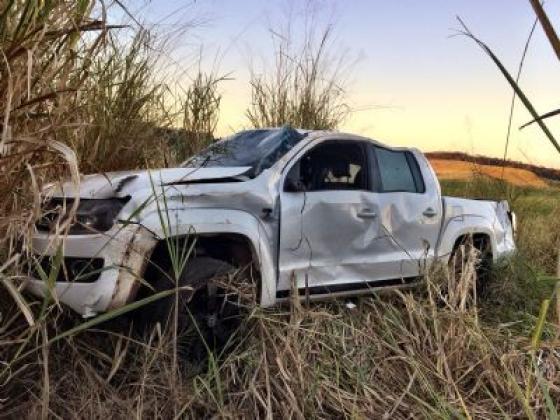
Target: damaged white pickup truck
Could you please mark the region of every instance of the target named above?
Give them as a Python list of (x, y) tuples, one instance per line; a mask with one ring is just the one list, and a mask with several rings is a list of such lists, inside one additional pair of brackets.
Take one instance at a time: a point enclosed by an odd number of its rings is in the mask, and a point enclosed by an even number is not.
[[(408, 286), (417, 281), (434, 261), (446, 262), (466, 237), (471, 237), (482, 258), (493, 261), (514, 251), (514, 218), (507, 203), (442, 197), (438, 181), (427, 159), (419, 150), (389, 147), (367, 138), (334, 132), (297, 130), (285, 127), (244, 131), (216, 143), (187, 161), (180, 168), (111, 173), (84, 176), (78, 187), (70, 182), (45, 192), (45, 215), (38, 223), (32, 246), (36, 255), (47, 256), (41, 263), (47, 269), (58, 248), (63, 250), (63, 263), (52, 291), (59, 299), (86, 318), (119, 307), (156, 291), (173, 288), (173, 282), (164, 279), (171, 271), (170, 243), (188, 243), (189, 260), (181, 268), (178, 283), (191, 286), (202, 295), (195, 308), (211, 328), (219, 321), (224, 300), (231, 299), (231, 294), (219, 293), (220, 288), (208, 286), (210, 278), (249, 266), (259, 304), (269, 306), (289, 298), (292, 291), (310, 299), (366, 293), (383, 288)], [(46, 283), (36, 277), (27, 284), (34, 294), (45, 295)], [(76, 211), (64, 235), (60, 234), (60, 227), (73, 206)]]

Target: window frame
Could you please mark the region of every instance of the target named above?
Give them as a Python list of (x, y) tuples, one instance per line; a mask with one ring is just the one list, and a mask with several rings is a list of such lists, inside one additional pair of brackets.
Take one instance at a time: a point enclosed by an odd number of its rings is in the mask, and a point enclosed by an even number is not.
[(336, 192), (351, 192), (353, 191), (372, 192), (372, 183), (371, 166), (372, 158), (370, 155), (369, 141), (349, 139), (340, 139), (332, 138), (310, 145), (312, 146), (301, 151), (301, 155), (295, 157), (294, 162), (287, 170), (283, 183), (283, 192), (287, 192), (286, 187), (287, 183), (292, 171), (296, 168), (300, 172), (300, 163), (302, 159), (315, 149), (329, 144), (356, 145), (360, 147), (364, 161), (364, 165), (362, 169), (366, 172), (363, 176), (365, 181), (365, 188), (353, 189), (332, 189), (310, 190), (306, 190), (305, 193)]
[[(377, 188), (376, 192), (383, 193), (399, 193), (422, 194), (426, 194), (426, 184), (421, 169), (415, 156), (410, 150), (397, 150), (377, 145), (372, 143), (370, 149), (373, 156), (372, 157), (375, 162), (374, 171), (377, 178), (374, 184)], [(403, 190), (384, 190), (382, 179), (377, 150), (382, 149), (390, 152), (403, 153), (411, 174), (415, 188), (415, 191)]]

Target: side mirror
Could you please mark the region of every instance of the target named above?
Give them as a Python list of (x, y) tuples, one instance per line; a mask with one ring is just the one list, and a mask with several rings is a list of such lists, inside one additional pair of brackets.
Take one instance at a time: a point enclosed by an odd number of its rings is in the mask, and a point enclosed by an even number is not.
[(292, 192), (292, 193), (305, 191), (306, 189), (303, 183), (299, 180), (295, 179), (291, 177), (287, 177), (285, 182), (284, 189), (285, 192)]

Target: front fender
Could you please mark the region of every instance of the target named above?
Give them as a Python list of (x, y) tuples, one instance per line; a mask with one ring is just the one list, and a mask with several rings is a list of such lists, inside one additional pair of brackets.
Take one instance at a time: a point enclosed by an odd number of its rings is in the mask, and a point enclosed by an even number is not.
[(271, 245), (273, 241), (270, 233), (260, 219), (245, 211), (229, 209), (203, 208), (181, 208), (167, 210), (161, 215), (156, 211), (145, 215), (139, 223), (162, 239), (170, 237), (197, 234), (229, 233), (242, 235), (248, 238), (253, 247), (260, 268), (261, 278), (261, 305), (266, 307), (275, 304), (276, 286), (273, 253)]

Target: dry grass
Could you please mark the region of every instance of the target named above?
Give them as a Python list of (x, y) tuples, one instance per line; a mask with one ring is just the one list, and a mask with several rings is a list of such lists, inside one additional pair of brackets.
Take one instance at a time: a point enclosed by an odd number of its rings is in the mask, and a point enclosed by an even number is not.
[[(543, 231), (531, 232), (535, 226), (557, 226), (556, 206), (547, 207), (540, 190), (516, 191), (514, 204), (521, 213), (520, 255), (510, 263), (498, 266), (484, 295), (473, 294), (473, 267), (471, 262), (460, 279), (449, 278), (443, 269), (429, 273), (425, 288), (361, 298), (353, 310), (338, 302), (305, 306), (293, 300), (290, 306), (271, 310), (254, 309), (239, 334), (236, 347), (216, 364), (212, 359), (205, 373), (187, 363), (175, 369), (173, 335), (155, 330), (146, 338), (133, 333), (126, 317), (57, 340), (60, 333), (82, 323), (75, 316), (52, 305), (32, 304), (34, 327), (28, 325), (22, 312), (5, 291), (0, 296), (3, 317), (0, 326), (0, 411), (9, 417), (20, 416), (36, 417), (44, 413), (60, 417), (165, 418), (175, 417), (262, 418), (284, 417), (351, 418), (555, 418), (560, 392), (559, 336), (560, 314), (554, 304), (539, 315), (542, 299), (550, 299), (553, 283), (544, 278), (554, 268), (545, 266), (552, 243), (560, 239), (551, 235), (536, 239)], [(479, 179), (475, 184), (444, 185), (446, 194), (463, 187), (473, 195), (503, 194), (502, 186)], [(548, 198), (560, 193), (549, 191)]]
[(220, 108), (221, 96), (218, 90), (218, 84), (227, 79), (224, 77), (219, 77), (214, 74), (206, 74), (199, 72), (186, 94), (186, 100), (184, 106), (184, 130), (187, 138), (181, 151), (181, 160), (188, 158), (206, 146), (214, 140), (214, 133), (216, 129), (218, 121)]
[[(0, 8), (0, 52), (0, 108), (2, 137), (0, 141), (0, 232), (8, 234), (3, 242), (5, 254), (12, 255), (14, 248), (14, 239), (19, 239), (36, 214), (38, 197), (32, 193), (37, 190), (45, 176), (53, 177), (62, 173), (71, 174), (76, 180), (78, 171), (75, 154), (59, 137), (61, 131), (77, 124), (74, 108), (86, 75), (89, 60), (99, 52), (104, 38), (110, 29), (103, 20), (90, 17), (93, 1), (64, 1), (50, 2), (3, 2)], [(90, 34), (87, 43), (82, 40), (81, 35), (84, 31)]]
[(153, 71), (159, 56), (153, 52), (154, 45), (147, 32), (139, 31), (130, 42), (120, 42), (118, 37), (110, 36), (104, 48), (93, 58), (88, 70), (88, 77), (84, 80), (80, 100), (75, 109), (76, 126), (66, 133), (67, 137), (66, 141), (76, 153), (82, 174), (149, 167), (162, 167), (170, 157), (171, 152), (161, 135), (162, 129), (170, 127), (175, 123), (175, 119), (168, 113), (164, 103), (165, 85), (155, 79)]
[[(255, 309), (247, 323), (237, 348), (226, 356), (217, 369), (192, 377), (188, 367), (181, 372), (172, 371), (172, 340), (159, 337), (157, 330), (146, 341), (138, 341), (124, 329), (92, 330), (78, 336), (61, 340), (44, 348), (41, 336), (54, 337), (54, 324), (66, 329), (72, 318), (56, 323), (53, 313), (25, 348), (37, 349), (2, 371), (2, 414), (12, 417), (22, 415), (35, 417), (48, 410), (49, 415), (66, 417), (159, 418), (183, 417), (258, 418), (330, 418), (334, 417), (351, 418), (496, 418), (501, 416), (539, 418), (553, 414), (549, 401), (559, 401), (560, 363), (555, 350), (558, 343), (555, 325), (546, 325), (548, 340), (532, 344), (531, 335), (515, 335), (507, 325), (488, 325), (483, 311), (471, 301), (472, 277), (468, 273), (457, 282), (448, 283), (443, 273), (433, 273), (425, 289), (361, 299), (354, 310), (336, 303), (305, 307), (294, 301), (290, 308), (268, 311)], [(0, 333), (0, 358), (10, 361), (25, 330), (16, 310), (14, 323)]]
[(340, 125), (350, 110), (345, 101), (344, 79), (342, 71), (343, 57), (333, 54), (331, 42), (332, 27), (328, 26), (317, 38), (312, 28), (304, 28), (303, 42), (299, 43), (297, 37), (288, 30), (281, 34), (277, 31), (271, 31), (273, 37), (274, 69), (266, 69), (262, 74), (253, 68), (251, 79), (251, 105), (246, 112), (249, 121), (255, 128), (281, 126), (286, 124), (305, 129), (333, 129)]
[(468, 162), (439, 159), (431, 159), (430, 161), (439, 179), (470, 180), (478, 175), (484, 175), (496, 179), (503, 180), (513, 185), (524, 187), (546, 188), (549, 185), (544, 180), (532, 172), (524, 169), (478, 164)]
[[(157, 48), (166, 42), (141, 29), (111, 25), (105, 19), (108, 13), (104, 4), (93, 0), (36, 2), (28, 1), (0, 3), (0, 50), (3, 54), (0, 63), (0, 228), (1, 256), (6, 257), (15, 254), (17, 244), (27, 241), (33, 221), (39, 216), (39, 192), (45, 182), (71, 177), (75, 183), (79, 183), (79, 173), (85, 173), (167, 166), (181, 161), (185, 155), (213, 140), (220, 103), (218, 84), (223, 78), (199, 73), (190, 86), (173, 91), (155, 75), (165, 54)], [(118, 2), (111, 7), (120, 7)]]

